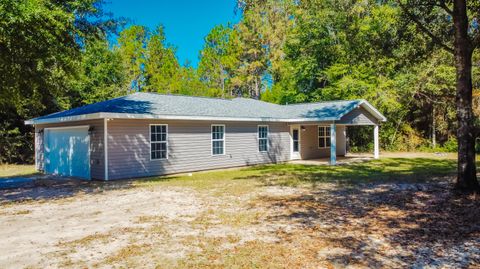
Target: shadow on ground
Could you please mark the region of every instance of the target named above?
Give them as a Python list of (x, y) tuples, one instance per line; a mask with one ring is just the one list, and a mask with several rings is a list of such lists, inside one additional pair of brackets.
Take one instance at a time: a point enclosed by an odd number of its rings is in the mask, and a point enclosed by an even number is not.
[(81, 193), (99, 193), (110, 190), (130, 187), (130, 182), (110, 182), (90, 181), (92, 182), (77, 179), (63, 178), (52, 178), (48, 177), (46, 178), (39, 178), (25, 184), (17, 188), (8, 188), (0, 190), (0, 203), (30, 200), (54, 199), (71, 197)]
[[(323, 242), (330, 246), (326, 259), (339, 266), (358, 265), (370, 267), (447, 267), (462, 268), (480, 264), (480, 198), (472, 196), (467, 196), (454, 192), (451, 182), (455, 171), (455, 161), (424, 159), (390, 159), (386, 161), (351, 165), (340, 168), (318, 168), (307, 166), (296, 169), (289, 167), (278, 169), (271, 167), (256, 167), (262, 172), (258, 179), (268, 185), (289, 185), (295, 177), (311, 183), (314, 187), (305, 193), (277, 198), (267, 197), (261, 198), (261, 204), (269, 208), (269, 212), (275, 212), (265, 220), (274, 223), (294, 223), (298, 229), (290, 233), (285, 233), (280, 236), (287, 241), (299, 236), (308, 242)], [(319, 253), (319, 249), (312, 249), (312, 253)]]
[(7, 186), (2, 188), (0, 183), (0, 204), (10, 202), (34, 200), (47, 200), (72, 197), (79, 194), (85, 194), (89, 193), (93, 194), (136, 187), (139, 182), (147, 182), (156, 183), (171, 180), (175, 180), (177, 176), (129, 179), (106, 181), (93, 180), (89, 181), (81, 179), (47, 175), (36, 173), (32, 176), (10, 177), (12, 179), (25, 179), (30, 178), (31, 180), (20, 182), (19, 187), (13, 187)]

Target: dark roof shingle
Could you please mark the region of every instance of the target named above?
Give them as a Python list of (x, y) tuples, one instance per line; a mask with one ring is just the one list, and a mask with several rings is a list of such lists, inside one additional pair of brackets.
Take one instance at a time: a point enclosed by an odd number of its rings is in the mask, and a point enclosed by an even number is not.
[(219, 118), (268, 119), (276, 120), (287, 119), (301, 119), (306, 120), (310, 119), (321, 120), (337, 120), (363, 102), (363, 100), (339, 101), (287, 105), (274, 104), (252, 99), (242, 98), (227, 99), (200, 97), (177, 95), (168, 95), (152, 93), (139, 93), (141, 92), (72, 109), (47, 115), (30, 120), (32, 123), (49, 119), (77, 116), (98, 113), (117, 113), (158, 116), (209, 117)]

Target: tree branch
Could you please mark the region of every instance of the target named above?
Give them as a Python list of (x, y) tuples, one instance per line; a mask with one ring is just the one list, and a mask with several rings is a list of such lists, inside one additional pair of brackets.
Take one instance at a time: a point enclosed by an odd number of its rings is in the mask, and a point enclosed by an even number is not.
[(453, 16), (453, 10), (449, 8), (446, 4), (445, 0), (440, 0), (438, 4), (436, 5), (438, 6), (445, 10), (449, 15)]
[(409, 12), (408, 8), (399, 1), (397, 1), (402, 9), (408, 16), (420, 29), (423, 32), (431, 38), (433, 42), (440, 46), (441, 47), (445, 50), (453, 54), (454, 53), (454, 49), (448, 46), (444, 43), (435, 35), (413, 14)]

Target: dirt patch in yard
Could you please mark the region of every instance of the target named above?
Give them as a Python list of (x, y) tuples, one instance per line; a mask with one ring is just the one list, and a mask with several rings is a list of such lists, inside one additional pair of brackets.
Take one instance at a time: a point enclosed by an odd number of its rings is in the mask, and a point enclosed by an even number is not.
[(343, 188), (327, 189), (320, 187), (314, 191), (292, 196), (273, 199), (265, 197), (260, 204), (268, 204), (272, 213), (268, 218), (269, 222), (289, 224), (293, 228), (289, 231), (279, 230), (283, 242), (303, 242), (302, 253), (310, 245), (313, 255), (303, 260), (322, 261), (320, 266), (357, 266), (369, 268), (392, 268), (419, 267), (464, 268), (478, 266), (480, 262), (480, 198), (472, 196), (466, 197), (453, 193), (448, 184), (395, 184), (381, 185), (370, 184), (348, 189)]

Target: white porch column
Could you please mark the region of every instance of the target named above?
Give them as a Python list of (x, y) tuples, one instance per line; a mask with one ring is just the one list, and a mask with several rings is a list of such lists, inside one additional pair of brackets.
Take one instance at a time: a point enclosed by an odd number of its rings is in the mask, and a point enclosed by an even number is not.
[(379, 127), (380, 126), (376, 125), (374, 127), (374, 158), (377, 159), (379, 158)]
[(108, 119), (106, 118), (104, 118), (104, 178), (106, 181), (109, 180), (108, 165), (109, 167), (108, 158)]
[(334, 123), (330, 125), (330, 164), (332, 165), (336, 165), (336, 123), (335, 125)]

